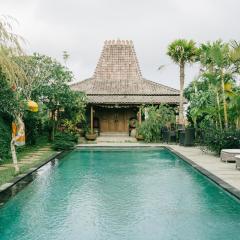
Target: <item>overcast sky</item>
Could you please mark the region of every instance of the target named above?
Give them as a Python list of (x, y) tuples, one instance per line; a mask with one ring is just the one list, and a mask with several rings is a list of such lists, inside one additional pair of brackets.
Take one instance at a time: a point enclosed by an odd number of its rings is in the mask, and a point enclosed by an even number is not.
[[(67, 63), (68, 67), (74, 72), (75, 80), (82, 80), (92, 76), (103, 46), (104, 40), (116, 39), (133, 40), (143, 76), (148, 79), (177, 88), (179, 88), (179, 77), (178, 68), (174, 65), (166, 54), (166, 50), (169, 43), (178, 38), (193, 39), (198, 43), (220, 39), (227, 41), (233, 39), (240, 40), (239, 22), (240, 18), (239, 12), (240, 6), (240, 0), (0, 0), (1, 15), (10, 15), (18, 20), (19, 24), (14, 30), (27, 40), (26, 49), (27, 53), (37, 52), (48, 55), (62, 62), (62, 52), (65, 50), (69, 52), (70, 58)], [(188, 84), (198, 72), (197, 67), (187, 67), (186, 78)], [(157, 68), (161, 65), (166, 66), (158, 72)]]

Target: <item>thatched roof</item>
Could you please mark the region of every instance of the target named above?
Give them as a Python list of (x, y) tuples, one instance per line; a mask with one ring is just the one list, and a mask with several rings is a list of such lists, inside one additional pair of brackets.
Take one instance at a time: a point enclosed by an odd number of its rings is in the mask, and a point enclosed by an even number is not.
[(73, 90), (85, 92), (87, 94), (89, 103), (123, 104), (138, 104), (171, 103), (179, 103), (179, 91), (169, 87), (143, 78), (141, 73), (136, 55), (132, 41), (122, 41), (119, 40), (115, 41), (105, 41), (104, 47), (93, 77), (70, 85)]

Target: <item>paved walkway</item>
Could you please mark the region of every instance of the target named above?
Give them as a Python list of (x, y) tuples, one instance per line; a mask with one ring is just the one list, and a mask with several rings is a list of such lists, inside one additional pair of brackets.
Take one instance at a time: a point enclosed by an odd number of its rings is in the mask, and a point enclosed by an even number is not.
[(209, 153), (202, 152), (199, 147), (185, 147), (177, 145), (167, 144), (155, 144), (135, 143), (97, 143), (93, 144), (82, 144), (78, 147), (94, 147), (92, 146), (101, 147), (99, 146), (106, 147), (110, 146), (115, 147), (140, 147), (147, 146), (151, 147), (158, 146), (162, 146), (169, 147), (180, 154), (189, 159), (194, 163), (206, 170), (210, 173), (223, 181), (239, 191), (240, 191), (240, 171), (236, 169), (234, 163), (229, 163), (221, 162), (219, 157), (214, 156), (213, 154)]
[(220, 161), (220, 158), (213, 155), (214, 154), (206, 153), (202, 152), (199, 148), (195, 147), (186, 147), (175, 145), (170, 147), (184, 156), (186, 157), (199, 166), (205, 169), (209, 172), (240, 191), (240, 171), (236, 169), (236, 164), (234, 163), (228, 163)]
[[(17, 177), (21, 176), (21, 173), (26, 171), (30, 169), (36, 165), (44, 161), (55, 152), (51, 149), (50, 145), (46, 145), (38, 148), (33, 149), (33, 151), (31, 152), (26, 153), (22, 154), (23, 156), (18, 157), (18, 164), (20, 168), (20, 176), (18, 173)], [(0, 191), (4, 189), (9, 185), (8, 181), (10, 181), (16, 176), (14, 171), (14, 167), (13, 163), (9, 162), (11, 163), (1, 164), (0, 167)], [(9, 184), (12, 185), (12, 184), (13, 183)]]

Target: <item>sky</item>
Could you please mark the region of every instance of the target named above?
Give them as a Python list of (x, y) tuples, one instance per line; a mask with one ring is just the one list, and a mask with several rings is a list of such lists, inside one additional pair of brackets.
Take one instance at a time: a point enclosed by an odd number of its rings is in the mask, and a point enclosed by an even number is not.
[[(143, 77), (147, 79), (179, 89), (179, 69), (166, 54), (167, 46), (173, 41), (180, 38), (191, 39), (199, 43), (221, 39), (225, 41), (240, 39), (239, 18), (240, 0), (234, 0), (0, 0), (0, 15), (9, 15), (17, 19), (18, 23), (14, 25), (14, 31), (22, 36), (26, 42), (24, 46), (28, 54), (35, 52), (48, 55), (63, 63), (62, 52), (66, 51), (71, 55), (66, 65), (74, 72), (75, 81), (83, 80), (92, 76), (99, 58), (105, 40), (133, 40)], [(198, 65), (186, 66), (186, 85), (198, 75)], [(160, 65), (164, 65), (163, 69), (157, 70)]]

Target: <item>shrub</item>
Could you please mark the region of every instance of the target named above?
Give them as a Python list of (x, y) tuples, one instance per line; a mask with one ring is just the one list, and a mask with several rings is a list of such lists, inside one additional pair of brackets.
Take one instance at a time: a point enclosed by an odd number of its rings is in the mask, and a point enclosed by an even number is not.
[(75, 145), (74, 142), (70, 141), (60, 140), (55, 140), (53, 144), (53, 149), (58, 151), (67, 150), (73, 149), (74, 145)]
[(38, 137), (42, 135), (43, 135), (43, 122), (39, 113), (31, 112), (26, 112), (24, 119), (25, 127), (26, 140), (26, 144), (31, 145), (35, 145)]
[(6, 123), (0, 115), (0, 159), (4, 160), (10, 156), (10, 150), (11, 132), (10, 123)]
[(173, 110), (169, 107), (165, 105), (161, 105), (157, 107), (153, 106), (149, 107), (146, 108), (147, 114), (147, 118), (141, 125), (137, 127), (137, 131), (138, 135), (142, 135), (144, 139), (144, 141), (149, 142), (156, 142), (160, 140), (161, 136), (161, 131), (164, 126), (168, 124), (170, 125), (175, 122), (175, 114)]
[(78, 136), (75, 134), (70, 133), (66, 132), (57, 132), (55, 136), (55, 141), (58, 140), (62, 140), (64, 139), (66, 141), (71, 141), (77, 143), (78, 141)]
[(53, 143), (53, 149), (56, 150), (69, 150), (73, 148), (78, 141), (78, 136), (70, 133), (64, 132), (59, 132), (55, 135), (55, 139)]
[(203, 142), (207, 149), (219, 155), (222, 149), (233, 149), (240, 148), (240, 130), (234, 130), (230, 129), (221, 131), (221, 130), (213, 128), (209, 129), (204, 129), (203, 131), (203, 135), (204, 137)]

